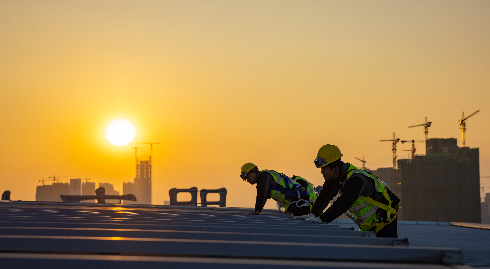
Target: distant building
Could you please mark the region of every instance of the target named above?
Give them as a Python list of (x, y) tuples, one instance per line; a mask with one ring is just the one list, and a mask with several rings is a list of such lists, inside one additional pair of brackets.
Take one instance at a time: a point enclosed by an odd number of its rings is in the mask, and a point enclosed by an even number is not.
[(484, 199), (484, 200), (481, 204), (481, 223), (483, 223), (490, 224), (490, 193), (486, 193)]
[(70, 185), (67, 183), (52, 183), (54, 184), (50, 185), (37, 186), (36, 191), (36, 201), (45, 201), (58, 202), (62, 202), (60, 195), (69, 195), (70, 193)]
[[(95, 183), (93, 182), (83, 182), (82, 185), (82, 195), (95, 195)], [(93, 200), (85, 200), (81, 202), (94, 203), (95, 203), (95, 199)]]
[[(136, 195), (135, 194), (135, 190), (134, 183), (130, 182), (123, 182), (123, 195), (130, 194)], [(129, 204), (136, 203), (139, 201), (135, 202), (127, 200), (123, 200), (123, 204)]]
[(142, 160), (138, 159), (136, 166), (136, 177), (134, 180), (135, 194), (137, 201), (136, 203), (141, 204), (151, 204), (152, 199), (151, 192), (152, 188), (151, 175), (151, 169), (152, 169), (150, 160)]
[[(115, 190), (113, 185), (109, 183), (99, 183), (99, 188), (102, 187), (106, 188), (105, 189), (105, 195), (119, 195), (119, 192)], [(119, 199), (109, 199), (111, 200), (106, 200), (106, 203), (119, 203)]]
[(402, 211), (401, 220), (449, 222), (468, 222), (479, 223), (481, 219), (480, 199), (479, 148), (471, 149), (467, 147), (458, 148), (456, 138), (441, 139), (433, 138), (426, 141), (426, 156), (416, 156), (411, 160), (403, 159), (398, 161), (402, 199), (400, 204)]
[(70, 195), (81, 195), (81, 179), (79, 178), (77, 179), (70, 179)]

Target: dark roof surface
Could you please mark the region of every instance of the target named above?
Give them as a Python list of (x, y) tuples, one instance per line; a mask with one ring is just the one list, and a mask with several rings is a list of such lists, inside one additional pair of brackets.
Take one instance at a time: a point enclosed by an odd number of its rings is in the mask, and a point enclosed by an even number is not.
[[(117, 205), (38, 203), (0, 203), (0, 263), (10, 268), (40, 268), (44, 267), (77, 268), (159, 268), (166, 266), (173, 268), (249, 268), (252, 264), (256, 268), (306, 268), (319, 266), (330, 268), (432, 268), (463, 267), (460, 263), (476, 266), (487, 265), (490, 231), (439, 225), (399, 225), (399, 239), (376, 238), (374, 232), (363, 232), (351, 229), (353, 224), (318, 224), (294, 219), (290, 216), (267, 209), (260, 215), (248, 217), (246, 208), (220, 208), (149, 206), (144, 207)], [(486, 248), (477, 246), (486, 237)]]

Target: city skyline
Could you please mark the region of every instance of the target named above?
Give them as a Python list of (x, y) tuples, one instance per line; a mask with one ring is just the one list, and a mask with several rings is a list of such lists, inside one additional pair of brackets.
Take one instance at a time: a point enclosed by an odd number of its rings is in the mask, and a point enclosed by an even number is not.
[[(481, 110), (466, 122), (466, 147), (480, 148), (480, 176), (490, 177), (490, 142), (487, 138), (489, 132), (490, 68), (490, 1), (414, 1), (403, 3), (384, 1), (373, 3), (360, 2), (266, 1), (227, 1), (104, 2), (64, 1), (31, 2), (1, 1), (0, 6), (0, 33), (4, 38), (0, 43), (3, 56), (0, 67), (2, 131), (0, 137), (4, 143), (0, 157), (0, 188), (12, 191), (12, 200), (33, 200), (39, 180), (53, 175), (87, 177), (102, 182), (110, 182), (122, 193), (122, 184), (135, 178), (134, 142), (158, 141), (162, 144), (153, 151), (152, 203), (163, 204), (170, 188), (228, 189), (227, 206), (253, 207), (256, 189), (239, 179), (239, 169), (245, 162), (254, 162), (261, 169), (273, 169), (288, 175), (301, 175), (317, 186), (324, 180), (312, 163), (319, 148), (328, 143), (337, 145), (344, 154), (343, 160), (360, 167), (362, 163), (355, 158), (364, 158), (369, 169), (392, 167), (391, 143), (379, 141), (393, 138), (393, 131), (402, 140), (425, 140), (423, 127), (407, 128), (430, 120), (429, 138), (456, 138), (459, 147), (462, 142), (459, 122), (462, 116)], [(114, 146), (105, 139), (104, 130), (110, 122), (121, 117), (133, 123), (137, 131), (135, 141), (123, 147)], [(410, 158), (411, 143), (398, 144), (397, 158)], [(423, 144), (416, 144), (417, 153), (423, 154)], [(482, 178), (482, 183), (490, 188), (490, 178)], [(140, 154), (149, 154), (150, 149), (145, 147)]]

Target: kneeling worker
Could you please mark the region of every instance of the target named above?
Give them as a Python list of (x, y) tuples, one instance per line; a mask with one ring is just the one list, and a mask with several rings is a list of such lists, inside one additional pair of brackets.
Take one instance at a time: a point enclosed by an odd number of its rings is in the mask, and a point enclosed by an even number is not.
[[(396, 216), (400, 199), (387, 188), (386, 184), (378, 177), (369, 171), (361, 170), (351, 164), (342, 162), (340, 157), (344, 156), (336, 145), (327, 144), (321, 147), (318, 152), (317, 157), (314, 161), (316, 167), (321, 168), (321, 172), (325, 180), (322, 191), (313, 207), (309, 216), (304, 216), (303, 219), (307, 218), (312, 221), (324, 222), (328, 223), (339, 217), (344, 212), (349, 217), (364, 231), (375, 231), (378, 237), (392, 237), (397, 238), (397, 223)], [(342, 195), (334, 202), (330, 208), (323, 212), (330, 202), (339, 192)]]
[(241, 172), (240, 177), (253, 185), (257, 183), (257, 193), (255, 207), (255, 211), (250, 211), (248, 215), (258, 215), (262, 210), (268, 198), (271, 198), (276, 201), (282, 203), (286, 213), (292, 214), (298, 216), (309, 214), (313, 204), (314, 204), (317, 197), (314, 186), (305, 179), (298, 176), (288, 177), (285, 175), (272, 170), (267, 170), (259, 171), (256, 165), (252, 163), (246, 163), (241, 168)]

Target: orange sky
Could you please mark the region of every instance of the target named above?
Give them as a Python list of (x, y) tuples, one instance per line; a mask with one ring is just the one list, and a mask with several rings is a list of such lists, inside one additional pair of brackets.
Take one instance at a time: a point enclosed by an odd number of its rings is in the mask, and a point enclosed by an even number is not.
[[(480, 148), (480, 174), (490, 176), (489, 104), (490, 98), (490, 1), (326, 2), (316, 1), (4, 1), (0, 3), (0, 59), (1, 118), (0, 191), (12, 190), (12, 199), (33, 200), (39, 180), (56, 174), (66, 180), (72, 177), (87, 177), (96, 182), (110, 182), (122, 193), (122, 182), (132, 181), (135, 174), (133, 144), (120, 148), (111, 145), (104, 139), (104, 129), (111, 120), (124, 117), (134, 123), (138, 131), (137, 142), (161, 142), (154, 148), (153, 203), (163, 204), (171, 187), (228, 188), (228, 206), (254, 207), (255, 188), (241, 181), (238, 177), (242, 163), (253, 161), (262, 169), (273, 169), (289, 175), (301, 175), (316, 185), (324, 181), (313, 163), (318, 148), (327, 142), (338, 145), (344, 154), (344, 160), (362, 166), (355, 158), (366, 158), (368, 168), (390, 167), (392, 163), (391, 143), (378, 141), (391, 138), (394, 131), (401, 139), (424, 139), (423, 128), (406, 128), (424, 122), (425, 115), (433, 124), (428, 137), (456, 138), (461, 146), (461, 133), (458, 122), (463, 111), (468, 115), (478, 109), (482, 111), (467, 121), (467, 146)], [(408, 158), (409, 144), (399, 146), (399, 158)], [(490, 177), (484, 183), (490, 193)]]

